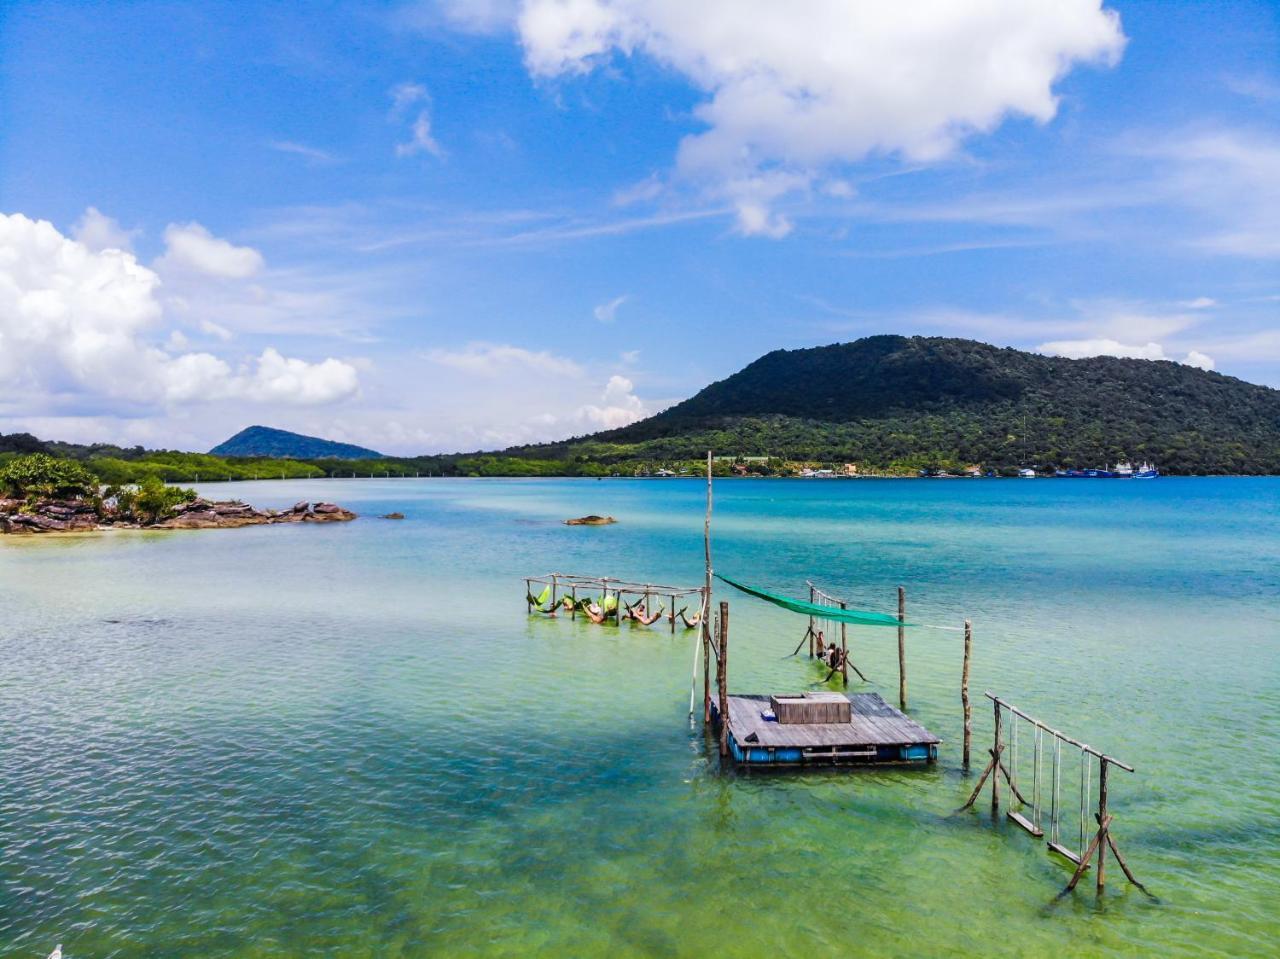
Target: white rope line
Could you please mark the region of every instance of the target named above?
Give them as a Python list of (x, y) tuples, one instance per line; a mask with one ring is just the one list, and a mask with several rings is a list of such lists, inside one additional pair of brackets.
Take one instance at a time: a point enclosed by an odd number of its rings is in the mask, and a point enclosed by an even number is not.
[(698, 628), (695, 632), (695, 641), (693, 645), (693, 662), (689, 714), (693, 716), (696, 693), (696, 681), (698, 677), (698, 649), (706, 628), (706, 618), (708, 613), (709, 595), (704, 591), (702, 605), (700, 609)]

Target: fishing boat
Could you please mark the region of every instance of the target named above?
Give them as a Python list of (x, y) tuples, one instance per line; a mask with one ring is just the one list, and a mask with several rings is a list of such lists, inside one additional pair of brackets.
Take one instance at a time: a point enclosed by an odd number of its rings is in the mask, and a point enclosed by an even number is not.
[(1131, 476), (1135, 479), (1154, 479), (1160, 476), (1159, 469), (1149, 463), (1143, 462)]

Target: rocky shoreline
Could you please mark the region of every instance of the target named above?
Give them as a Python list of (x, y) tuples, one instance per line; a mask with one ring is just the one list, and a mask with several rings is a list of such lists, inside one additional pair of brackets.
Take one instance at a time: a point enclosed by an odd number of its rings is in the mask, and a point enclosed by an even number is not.
[(358, 515), (335, 504), (299, 502), (287, 510), (261, 510), (238, 500), (214, 501), (198, 498), (179, 504), (169, 516), (156, 522), (144, 524), (127, 517), (117, 517), (109, 506), (82, 499), (44, 500), (31, 504), (25, 500), (0, 498), (0, 534), (31, 534), (65, 532), (83, 532), (113, 529), (206, 529), (294, 523), (342, 522), (354, 520)]

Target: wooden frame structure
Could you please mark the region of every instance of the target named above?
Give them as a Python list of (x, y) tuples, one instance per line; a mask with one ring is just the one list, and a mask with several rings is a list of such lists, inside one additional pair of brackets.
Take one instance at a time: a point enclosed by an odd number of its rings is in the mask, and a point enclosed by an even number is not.
[(533, 598), (533, 583), (551, 589), (550, 612), (558, 612), (560, 604), (566, 596), (571, 599), (570, 618), (577, 618), (579, 590), (606, 598), (611, 594), (615, 597), (620, 609), (624, 604), (624, 596), (643, 598), (647, 607), (655, 596), (661, 599), (668, 599), (671, 605), (665, 617), (669, 620), (671, 634), (676, 632), (677, 600), (683, 597), (697, 596), (700, 612), (704, 606), (704, 587), (685, 587), (628, 581), (611, 577), (600, 577), (561, 573), (550, 573), (540, 576), (525, 577), (527, 610), (531, 615), (535, 610)]
[[(1054, 833), (1047, 842), (1048, 851), (1061, 856), (1076, 866), (1073, 874), (1060, 896), (1072, 891), (1097, 855), (1096, 890), (1101, 895), (1105, 886), (1105, 859), (1108, 846), (1128, 881), (1148, 895), (1152, 895), (1133, 874), (1121, 853), (1111, 830), (1114, 817), (1108, 810), (1108, 771), (1113, 765), (1132, 774), (1133, 767), (1051, 727), (988, 691), (984, 695), (993, 702), (994, 718), (993, 746), (989, 751), (990, 759), (962, 810), (974, 806), (989, 776), (991, 780), (991, 806), (993, 814), (998, 811), (1000, 799), (999, 779), (1003, 776), (1015, 801), (1032, 811), (1032, 819), (1010, 808), (1007, 817), (1036, 838), (1045, 837), (1040, 822), (1041, 806), (1041, 761), (1043, 737), (1047, 734), (1051, 739), (1053, 751), (1053, 770), (1051, 828)], [(1082, 849), (1075, 853), (1059, 841), (1056, 832), (1060, 778), (1060, 755), (1062, 742), (1080, 749), (1081, 758), (1080, 815)], [(1018, 719), (1032, 725), (1035, 746), (1032, 801), (1028, 801), (1019, 788), (1016, 756)], [(1098, 767), (1098, 800), (1095, 814), (1096, 830), (1087, 846), (1083, 846), (1086, 808), (1092, 800), (1092, 791), (1088, 784), (1095, 759)], [(1007, 765), (1003, 754), (1008, 745), (1002, 734), (1002, 710), (1010, 714), (1014, 759)]]

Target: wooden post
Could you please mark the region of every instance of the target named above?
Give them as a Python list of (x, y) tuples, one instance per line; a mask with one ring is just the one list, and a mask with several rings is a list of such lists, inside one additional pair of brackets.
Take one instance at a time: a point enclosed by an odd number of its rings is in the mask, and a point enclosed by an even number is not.
[(991, 778), (992, 784), (992, 809), (993, 813), (997, 811), (999, 806), (999, 766), (1001, 759), (1002, 746), (1001, 741), (1001, 712), (999, 702), (994, 702), (994, 739), (993, 762), (996, 766), (995, 773)]
[[(906, 604), (904, 587), (898, 586), (898, 618), (899, 624), (897, 631), (899, 671), (899, 690), (900, 710), (905, 712), (907, 708), (907, 690), (905, 644), (905, 628)], [(966, 760), (964, 764), (968, 765), (968, 752), (967, 747), (965, 752)]]
[[(848, 685), (848, 657), (847, 634), (847, 624), (841, 621), (841, 668), (843, 685), (846, 689)], [(841, 601), (840, 606), (841, 610), (844, 610), (848, 607), (846, 601)]]
[(531, 579), (526, 579), (526, 588), (527, 614), (531, 615), (533, 608), (531, 588)]
[(557, 600), (557, 589), (558, 585), (557, 576), (554, 572), (551, 576), (551, 583), (552, 589), (550, 606), (553, 612), (555, 612)]
[(968, 619), (964, 621), (964, 639), (963, 662), (961, 684), (961, 695), (963, 715), (963, 740), (962, 759), (963, 767), (968, 771), (970, 764), (972, 725), (972, 711), (969, 696), (969, 686), (972, 634), (971, 623)]
[(709, 723), (711, 718), (710, 669), (710, 649), (709, 634), (706, 628), (705, 616), (698, 625), (702, 635), (703, 653), (704, 699), (704, 725)]
[(676, 597), (674, 593), (671, 597), (671, 601), (669, 613), (670, 627), (670, 632), (673, 636), (675, 633), (676, 607)]
[(720, 726), (719, 743), (721, 756), (727, 756), (729, 752), (728, 745), (729, 714), (727, 684), (727, 653), (729, 626), (729, 618), (728, 602), (722, 601), (720, 605), (719, 630), (719, 653), (718, 686), (720, 717)]
[[(808, 642), (809, 646), (809, 658), (813, 659), (814, 655), (815, 619), (814, 615), (810, 615), (809, 620)], [(810, 605), (814, 604), (815, 600), (815, 587), (810, 583)]]
[(1098, 856), (1096, 878), (1096, 889), (1099, 894), (1103, 892), (1105, 884), (1106, 840), (1109, 836), (1109, 827), (1107, 813), (1107, 780), (1109, 763), (1105, 757), (1100, 757), (1099, 762), (1100, 767), (1098, 812), (1097, 817), (1099, 825), (1098, 842)]
[(576, 615), (578, 603), (577, 604), (576, 583), (572, 587), (571, 596), (573, 604), (571, 610), (571, 619), (576, 619)]

